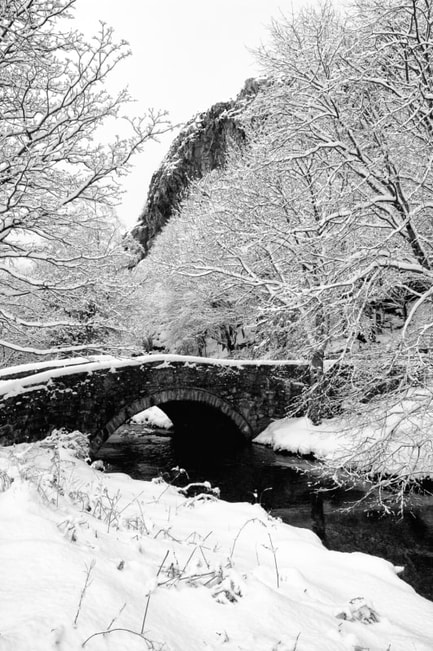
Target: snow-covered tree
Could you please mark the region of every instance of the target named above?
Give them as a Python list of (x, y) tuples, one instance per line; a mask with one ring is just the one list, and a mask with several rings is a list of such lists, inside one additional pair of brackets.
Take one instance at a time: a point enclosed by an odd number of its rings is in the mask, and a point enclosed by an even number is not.
[[(318, 12), (306, 11), (293, 20), (273, 25), (273, 43), (260, 54), (271, 81), (251, 110), (254, 125), (250, 149), (237, 166), (232, 165), (207, 193), (209, 218), (202, 230), (202, 237), (213, 243), (206, 261), (197, 255), (185, 272), (200, 277), (212, 273), (257, 292), (267, 301), (260, 308), (271, 315), (284, 313), (306, 342), (302, 349), (317, 357), (329, 353), (345, 355), (360, 339), (374, 340), (379, 328), (374, 309), (385, 299), (408, 311), (400, 342), (417, 355), (429, 328), (415, 326), (415, 314), (430, 303), (432, 294), (431, 221), (429, 214), (432, 207), (430, 105), (426, 68), (429, 57), (425, 50), (433, 47), (428, 17), (411, 4), (394, 6), (392, 1), (386, 6), (363, 5), (354, 15), (343, 20), (327, 6)], [(202, 197), (194, 199), (199, 212), (204, 214)], [(191, 198), (184, 208), (185, 213), (191, 210)], [(408, 22), (402, 36), (402, 21)]]
[[(374, 344), (381, 329), (377, 308), (391, 301), (404, 314), (400, 336), (392, 338), (387, 355), (376, 355), (377, 345), (370, 346), (371, 354), (364, 350), (356, 365), (362, 362), (363, 392), (367, 375), (373, 384), (388, 371), (405, 383), (407, 373), (418, 376), (430, 370), (429, 359), (421, 354), (430, 347), (429, 334), (433, 324), (431, 301), (433, 292), (432, 259), (432, 99), (431, 57), (433, 50), (431, 27), (432, 4), (428, 1), (421, 3), (365, 0), (359, 3), (350, 15), (341, 17), (330, 7), (302, 12), (298, 18), (274, 25), (272, 44), (261, 52), (262, 61), (273, 82), (269, 86), (260, 111), (270, 139), (268, 156), (290, 176), (299, 173), (308, 187), (305, 197), (315, 221), (300, 237), (301, 249), (299, 259), (307, 262), (299, 296), (290, 302), (293, 309), (303, 309), (310, 328), (314, 326), (319, 353), (338, 352), (340, 359), (346, 359), (360, 336)], [(322, 327), (325, 317), (331, 327)]]
[[(83, 242), (83, 233), (79, 231), (76, 246), (77, 256), (84, 251), (92, 251), (92, 264), (83, 265), (81, 271), (82, 285), (69, 292), (51, 292), (49, 296), (39, 293), (32, 296), (25, 306), (35, 314), (35, 318), (41, 313), (59, 323), (56, 328), (29, 328), (14, 332), (15, 340), (24, 342), (30, 339), (35, 347), (47, 350), (86, 346), (91, 350), (92, 344), (96, 349), (111, 350), (136, 350), (140, 348), (140, 328), (138, 324), (142, 310), (143, 291), (137, 269), (130, 269), (131, 257), (125, 249), (125, 242), (123, 234), (114, 215), (104, 205), (99, 227), (85, 231), (86, 238)], [(49, 273), (54, 287), (56, 281), (64, 276), (65, 268), (50, 267), (49, 263), (40, 262), (34, 271), (37, 276), (43, 278)], [(64, 254), (56, 243), (56, 255)], [(67, 248), (70, 253), (72, 238), (68, 242)]]
[[(226, 169), (199, 182), (182, 208), (184, 246), (182, 255), (172, 261), (179, 275), (195, 280), (198, 287), (213, 280), (232, 302), (245, 306), (261, 352), (310, 359), (314, 383), (308, 401), (314, 422), (327, 414), (327, 402), (334, 402), (333, 408), (350, 412), (366, 407), (364, 416), (375, 414), (374, 402), (387, 400), (405, 405), (406, 423), (416, 423), (405, 432), (405, 444), (421, 458), (432, 442), (422, 432), (423, 415), (430, 409), (431, 346), (433, 279), (433, 154), (432, 2), (360, 0), (350, 13), (341, 15), (328, 4), (273, 24), (271, 42), (258, 53), (268, 80), (245, 118), (249, 144), (247, 150), (233, 156)], [(365, 473), (380, 472), (384, 440), (380, 451), (372, 445), (369, 454), (363, 453)], [(409, 466), (399, 468), (397, 475), (407, 483), (418, 477), (421, 470), (414, 455)], [(334, 367), (323, 382), (324, 359), (333, 359)]]
[[(185, 205), (185, 218), (179, 214), (167, 224), (161, 235), (157, 239), (149, 255), (140, 265), (139, 270), (145, 290), (146, 313), (143, 317), (142, 324), (147, 335), (159, 347), (172, 352), (203, 355), (211, 354), (238, 355), (242, 346), (242, 355), (248, 354), (244, 347), (244, 326), (247, 318), (245, 292), (238, 296), (230, 291), (226, 282), (212, 275), (204, 276), (200, 279), (183, 272), (185, 267), (197, 254), (203, 259), (215, 251), (215, 247), (203, 234), (207, 217), (200, 184)], [(212, 224), (208, 237), (217, 232)]]
[[(74, 0), (0, 0), (0, 76), (2, 80), (0, 103), (0, 342), (4, 351), (35, 349), (32, 340), (37, 331), (70, 326), (74, 320), (72, 306), (77, 293), (85, 294), (98, 280), (103, 266), (113, 247), (108, 233), (113, 229), (106, 219), (120, 198), (120, 176), (127, 172), (131, 157), (147, 141), (168, 128), (163, 113), (149, 111), (141, 118), (123, 118), (122, 114), (131, 100), (126, 89), (110, 96), (104, 85), (109, 73), (130, 53), (125, 42), (115, 42), (111, 29), (102, 23), (98, 34), (88, 43), (71, 25)], [(114, 137), (112, 142), (103, 144), (102, 126), (107, 125), (124, 135)], [(63, 309), (63, 319), (50, 314), (50, 307), (68, 303), (70, 316)], [(95, 248), (98, 239), (105, 244)]]

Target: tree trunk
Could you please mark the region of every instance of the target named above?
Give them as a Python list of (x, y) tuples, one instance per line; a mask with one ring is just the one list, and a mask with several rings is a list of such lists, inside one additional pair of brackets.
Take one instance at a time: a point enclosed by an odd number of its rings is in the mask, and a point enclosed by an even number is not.
[(307, 409), (307, 415), (314, 425), (319, 425), (322, 421), (323, 393), (324, 354), (324, 348), (314, 350), (310, 363), (310, 367), (311, 389), (309, 393), (309, 403)]

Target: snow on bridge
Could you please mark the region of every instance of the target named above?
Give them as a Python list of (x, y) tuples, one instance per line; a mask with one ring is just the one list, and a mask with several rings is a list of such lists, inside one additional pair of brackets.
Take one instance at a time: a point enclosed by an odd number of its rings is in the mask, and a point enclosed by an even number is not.
[(94, 451), (119, 427), (137, 413), (155, 404), (165, 412), (174, 424), (175, 433), (195, 431), (203, 435), (226, 433), (241, 435), (247, 440), (251, 440), (273, 420), (284, 416), (289, 405), (309, 382), (308, 365), (299, 361), (237, 360), (226, 360), (174, 355), (148, 355), (132, 358), (118, 358), (107, 356), (58, 360), (0, 370), (0, 444), (4, 445), (41, 439), (54, 428), (78, 429), (89, 434), (92, 447)]

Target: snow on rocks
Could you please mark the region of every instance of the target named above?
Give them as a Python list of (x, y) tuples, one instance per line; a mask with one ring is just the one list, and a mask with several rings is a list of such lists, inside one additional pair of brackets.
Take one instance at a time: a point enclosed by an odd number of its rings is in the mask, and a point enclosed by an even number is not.
[(161, 429), (169, 429), (173, 427), (172, 422), (164, 412), (156, 406), (153, 406), (143, 411), (138, 413), (131, 418), (131, 422), (137, 424), (142, 424), (147, 425), (150, 427)]
[(103, 474), (85, 463), (86, 450), (81, 435), (60, 433), (43, 442), (0, 449), (0, 476), (5, 478), (0, 484), (0, 589), (0, 651), (103, 651), (140, 651), (147, 648), (169, 651), (205, 651), (219, 649), (230, 651), (329, 651), (364, 649), (371, 651), (430, 651), (433, 647), (433, 603), (421, 597), (398, 577), (393, 564), (372, 556), (328, 551), (311, 531), (288, 526), (269, 516), (259, 505), (229, 504), (206, 494), (186, 499), (177, 489), (161, 481), (136, 481), (123, 474)]

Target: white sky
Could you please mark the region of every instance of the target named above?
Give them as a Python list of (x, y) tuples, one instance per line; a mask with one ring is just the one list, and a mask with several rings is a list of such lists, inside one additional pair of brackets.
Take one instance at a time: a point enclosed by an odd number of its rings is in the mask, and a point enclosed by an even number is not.
[[(76, 13), (79, 28), (87, 34), (97, 31), (99, 19), (114, 27), (118, 39), (126, 39), (130, 44), (133, 54), (119, 69), (114, 82), (129, 86), (131, 95), (139, 101), (136, 109), (150, 107), (166, 109), (173, 123), (184, 122), (218, 101), (225, 101), (237, 95), (246, 79), (259, 73), (252, 54), (248, 50), (267, 40), (267, 28), (272, 18), (291, 11), (292, 3), (288, 0), (158, 0), (77, 0)], [(160, 144), (149, 143), (143, 154), (136, 158), (134, 170), (125, 181), (126, 193), (118, 213), (123, 223), (129, 228), (134, 225), (144, 204), (151, 175), (156, 169), (174, 137), (173, 132)]]

